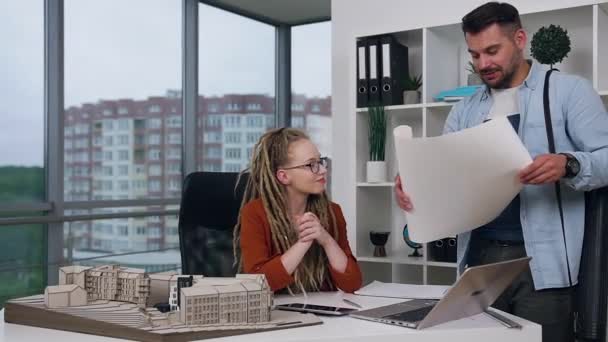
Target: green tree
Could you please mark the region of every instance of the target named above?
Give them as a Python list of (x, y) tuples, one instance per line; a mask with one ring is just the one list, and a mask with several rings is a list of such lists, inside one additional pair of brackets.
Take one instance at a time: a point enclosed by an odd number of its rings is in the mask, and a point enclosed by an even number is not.
[(0, 202), (40, 201), (44, 199), (44, 172), (43, 168), (39, 167), (0, 166)]
[[(44, 287), (45, 258), (46, 252), (45, 242), (44, 225), (22, 225), (18, 226), (0, 226), (0, 309), (7, 299), (41, 293)], [(44, 200), (44, 169), (39, 167), (0, 166), (0, 203), (31, 202)], [(17, 215), (10, 213), (6, 213), (1, 216), (8, 217)]]

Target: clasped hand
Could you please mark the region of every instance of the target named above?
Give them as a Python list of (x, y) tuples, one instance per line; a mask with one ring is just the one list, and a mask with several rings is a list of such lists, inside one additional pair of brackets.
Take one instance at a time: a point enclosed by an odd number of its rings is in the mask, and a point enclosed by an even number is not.
[(306, 213), (296, 218), (296, 224), (298, 235), (298, 239), (302, 242), (311, 242), (315, 240), (323, 247), (331, 238), (329, 234), (321, 224), (318, 218), (314, 213), (310, 212), (306, 212)]

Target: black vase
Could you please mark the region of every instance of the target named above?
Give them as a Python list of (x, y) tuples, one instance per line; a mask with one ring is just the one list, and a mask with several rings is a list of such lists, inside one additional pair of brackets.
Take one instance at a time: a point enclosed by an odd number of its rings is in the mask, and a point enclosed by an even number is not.
[(376, 257), (386, 257), (386, 251), (384, 246), (388, 240), (388, 238), (390, 234), (390, 232), (379, 232), (371, 231), (370, 234), (370, 239), (373, 245), (375, 246), (373, 256)]

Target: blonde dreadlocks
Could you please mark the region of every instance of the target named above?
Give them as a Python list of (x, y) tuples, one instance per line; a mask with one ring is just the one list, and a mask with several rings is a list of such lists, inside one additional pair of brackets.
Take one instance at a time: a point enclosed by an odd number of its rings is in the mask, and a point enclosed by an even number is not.
[[(286, 192), (285, 187), (276, 179), (276, 171), (282, 166), (287, 164), (290, 144), (302, 139), (310, 139), (307, 135), (300, 130), (289, 128), (282, 128), (269, 131), (263, 135), (254, 147), (249, 169), (250, 172), (240, 209), (251, 200), (260, 198), (269, 222), (271, 232), (273, 248), (281, 254), (285, 253), (298, 239), (295, 224), (288, 213)], [(294, 272), (295, 284), (288, 287), (288, 292), (293, 293), (311, 291), (318, 291), (328, 277), (328, 260), (322, 248), (317, 244), (313, 244)], [(309, 195), (305, 211), (314, 213), (319, 219), (321, 224), (334, 239), (338, 241), (338, 235), (335, 216), (331, 209), (327, 193)], [(234, 255), (240, 271), (242, 262), (239, 252), (241, 223), (241, 217), (239, 213), (239, 219), (234, 229)]]

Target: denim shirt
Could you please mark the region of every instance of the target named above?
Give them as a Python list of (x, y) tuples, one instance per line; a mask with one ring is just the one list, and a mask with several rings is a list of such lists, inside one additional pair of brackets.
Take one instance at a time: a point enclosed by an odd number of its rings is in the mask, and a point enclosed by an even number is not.
[[(556, 151), (570, 153), (576, 157), (580, 164), (580, 170), (576, 177), (561, 180), (565, 230), (569, 261), (573, 284), (577, 283), (583, 241), (585, 208), (584, 192), (608, 185), (608, 116), (601, 99), (588, 81), (580, 77), (555, 71), (550, 77), (549, 96)], [(559, 213), (553, 184), (539, 185), (525, 185), (520, 193), (520, 216), (527, 255), (532, 257), (530, 266), (536, 290), (569, 286), (565, 250)], [(533, 158), (541, 154), (549, 153), (544, 117), (543, 100), (544, 79), (547, 68), (533, 61), (530, 72), (518, 91), (521, 116), (518, 134)], [(444, 129), (445, 134), (482, 124), (492, 106), (493, 101), (488, 88), (484, 86), (474, 94), (454, 105), (447, 118)], [(459, 274), (464, 270), (471, 232), (458, 235), (457, 257)]]

